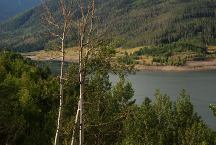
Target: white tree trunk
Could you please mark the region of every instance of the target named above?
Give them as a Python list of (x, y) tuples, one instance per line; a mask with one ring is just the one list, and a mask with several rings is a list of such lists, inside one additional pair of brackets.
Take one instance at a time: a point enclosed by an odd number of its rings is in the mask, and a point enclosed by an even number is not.
[(63, 78), (64, 76), (63, 75), (64, 71), (63, 73), (64, 67), (64, 34), (63, 32), (63, 36), (61, 44), (62, 45), (61, 48), (61, 62), (60, 77), (60, 86), (59, 90), (60, 88), (59, 92), (60, 90), (59, 98), (60, 100), (59, 105), (58, 116), (57, 127), (56, 132), (54, 145), (59, 145), (59, 137), (61, 126), (61, 115), (62, 111), (63, 97), (63, 85), (64, 81), (63, 83), (64, 78)]
[(84, 128), (83, 117), (83, 97), (84, 85), (83, 70), (83, 38), (81, 35), (80, 50), (80, 54), (79, 58), (80, 56), (79, 65), (79, 72), (80, 88), (80, 95), (79, 99), (80, 101), (79, 106), (80, 104), (79, 108), (80, 112), (79, 110), (80, 114), (78, 115), (80, 115), (79, 130), (79, 144), (82, 145), (83, 145), (84, 141), (84, 133), (83, 126)]
[(80, 100), (78, 103), (78, 107), (75, 119), (75, 123), (73, 128), (73, 132), (72, 136), (71, 145), (74, 145), (75, 135), (76, 126), (78, 121), (79, 113), (80, 109), (79, 104), (80, 106)]

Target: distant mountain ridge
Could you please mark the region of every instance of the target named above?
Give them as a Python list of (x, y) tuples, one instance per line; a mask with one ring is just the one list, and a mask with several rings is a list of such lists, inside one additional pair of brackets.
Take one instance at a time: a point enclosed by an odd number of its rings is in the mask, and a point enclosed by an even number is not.
[[(120, 47), (132, 47), (146, 45), (170, 43), (180, 41), (188, 42), (194, 45), (203, 45), (207, 43), (216, 44), (216, 0), (96, 0), (97, 5), (96, 14), (99, 18), (98, 25), (98, 30), (104, 33), (104, 36), (111, 37), (118, 41)], [(44, 33), (41, 23), (42, 7), (37, 7), (17, 16), (10, 20), (0, 25), (0, 48), (6, 48), (18, 51), (29, 51), (43, 49), (48, 46), (51, 42), (46, 39)], [(56, 12), (56, 0), (53, 0), (51, 4), (52, 10)], [(77, 36), (71, 36), (71, 43)]]
[(40, 4), (40, 0), (0, 0), (0, 21), (2, 21), (8, 19), (8, 18), (17, 14), (24, 11), (37, 5)]

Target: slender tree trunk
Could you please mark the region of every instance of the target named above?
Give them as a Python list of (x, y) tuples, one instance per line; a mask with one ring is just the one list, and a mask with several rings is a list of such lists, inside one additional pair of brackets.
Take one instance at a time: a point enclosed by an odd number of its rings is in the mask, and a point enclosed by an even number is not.
[(61, 19), (58, 19), (59, 16), (56, 17), (51, 11), (48, 6), (48, 0), (43, 0), (43, 5), (46, 12), (46, 16), (43, 16), (44, 20), (46, 21), (48, 25), (47, 29), (48, 29), (50, 34), (60, 40), (61, 40), (61, 64), (60, 68), (59, 93), (59, 107), (58, 112), (57, 125), (54, 143), (54, 145), (59, 145), (59, 140), (61, 129), (62, 112), (63, 104), (63, 98), (64, 92), (63, 94), (64, 80), (64, 72), (65, 46), (65, 38), (66, 38), (68, 33), (70, 32), (72, 24), (72, 19), (71, 6), (67, 6), (67, 4), (65, 0), (58, 0), (58, 5), (59, 11), (61, 15)]
[(83, 126), (84, 128), (83, 115), (83, 101), (84, 83), (83, 70), (84, 72), (83, 67), (83, 37), (81, 33), (80, 48), (80, 52), (79, 56), (80, 54), (79, 59), (80, 57), (79, 64), (79, 72), (80, 88), (80, 95), (79, 99), (80, 101), (79, 106), (80, 104), (79, 108), (80, 112), (79, 116), (80, 114), (79, 131), (79, 145), (83, 145), (84, 141), (84, 131)]
[(59, 137), (61, 126), (62, 109), (63, 99), (63, 84), (64, 78), (63, 78), (64, 76), (63, 75), (64, 71), (63, 73), (64, 67), (64, 56), (65, 58), (64, 51), (64, 32), (63, 35), (61, 45), (61, 62), (60, 77), (60, 89), (59, 87), (60, 91), (59, 89), (60, 93), (59, 98), (60, 99), (59, 106), (58, 116), (57, 127), (56, 132), (54, 145), (59, 145)]
[[(80, 136), (79, 134), (80, 138), (79, 136), (80, 140), (80, 145), (83, 145), (84, 141), (84, 131), (83, 126), (84, 128), (83, 115), (83, 88), (84, 88), (82, 83), (84, 82), (81, 82), (80, 87), (81, 87), (80, 90)], [(82, 74), (80, 76), (82, 81)]]
[[(79, 53), (79, 83), (80, 88), (79, 105), (79, 145), (83, 145), (84, 143), (84, 118), (83, 120), (84, 100), (85, 83), (86, 71), (86, 62), (88, 58), (88, 50), (90, 46), (90, 39), (93, 29), (93, 25), (94, 7), (94, 0), (90, 3), (87, 0), (87, 13), (85, 16), (84, 6), (85, 8), (85, 2), (82, 0), (80, 0), (80, 8), (82, 17), (80, 21), (78, 26), (79, 32), (80, 41), (79, 48), (80, 48)], [(84, 45), (85, 43), (88, 45), (86, 55), (87, 56), (83, 56), (84, 47), (87, 47)], [(71, 145), (73, 145), (74, 135), (74, 130), (73, 133)], [(87, 44), (86, 42), (85, 42), (84, 37), (86, 37)], [(87, 27), (90, 25), (90, 28)], [(88, 31), (86, 30), (89, 29)]]
[(80, 100), (78, 103), (78, 107), (75, 119), (75, 124), (73, 128), (73, 132), (72, 136), (71, 145), (74, 145), (75, 137), (75, 133), (76, 127), (78, 120), (80, 108), (79, 105), (80, 107)]

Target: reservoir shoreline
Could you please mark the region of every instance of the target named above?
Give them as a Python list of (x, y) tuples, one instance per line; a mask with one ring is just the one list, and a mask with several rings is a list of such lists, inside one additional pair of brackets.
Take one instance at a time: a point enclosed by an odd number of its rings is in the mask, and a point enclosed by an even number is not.
[[(209, 60), (199, 61), (189, 61), (183, 66), (173, 66), (163, 65), (165, 66), (159, 65), (138, 65), (140, 64), (135, 65), (135, 69), (139, 71), (157, 72), (182, 72), (205, 71), (216, 70), (216, 59), (207, 59)], [(32, 60), (39, 61), (60, 61), (60, 58), (56, 58), (45, 56), (47, 57), (38, 57), (35, 55), (23, 55), (23, 56)], [(66, 57), (65, 60), (67, 62), (78, 62), (78, 58), (76, 57)]]
[[(216, 99), (215, 95), (216, 87), (215, 85), (216, 81), (216, 70), (212, 71), (204, 70), (197, 69), (192, 71), (168, 71), (154, 70), (143, 70), (139, 71), (134, 74), (130, 74), (125, 78), (133, 85), (134, 93), (134, 98), (137, 104), (142, 104), (146, 96), (152, 100), (156, 99), (154, 95), (155, 91), (159, 89), (161, 93), (165, 93), (169, 96), (172, 101), (176, 101), (179, 94), (182, 89), (186, 90), (187, 94), (191, 96), (191, 101), (194, 106), (195, 112), (197, 112), (207, 124), (211, 128), (216, 131), (215, 118), (212, 112), (209, 108), (209, 104), (216, 104)], [(59, 69), (60, 64), (58, 60), (37, 59), (36, 61), (41, 61), (48, 64), (53, 74), (58, 74), (60, 70)], [(110, 80), (114, 85), (118, 80), (118, 76), (110, 75)], [(67, 64), (74, 61), (68, 61), (67, 59)], [(148, 66), (149, 69), (152, 66)], [(165, 67), (167, 66), (162, 66)]]
[(200, 71), (205, 71), (216, 70), (216, 59), (208, 59), (210, 60), (198, 61), (189, 61), (183, 66), (169, 66), (167, 65), (163, 66), (159, 65), (161, 66), (148, 65), (150, 66), (142, 65), (136, 65), (135, 68), (140, 71), (144, 71), (157, 72), (157, 71), (162, 72), (183, 72)]

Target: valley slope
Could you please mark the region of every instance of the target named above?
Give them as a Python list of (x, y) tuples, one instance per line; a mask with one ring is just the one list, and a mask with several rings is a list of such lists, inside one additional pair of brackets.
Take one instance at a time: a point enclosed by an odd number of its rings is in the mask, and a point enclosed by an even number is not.
[[(210, 44), (215, 44), (216, 32), (216, 0), (142, 0), (97, 0), (97, 11), (96, 9), (98, 31), (104, 34), (106, 38), (112, 37), (117, 43), (117, 47), (131, 47), (147, 45), (152, 45), (165, 44), (175, 42), (183, 42), (192, 44), (198, 46), (202, 46)], [(5, 22), (0, 25), (0, 48), (5, 49), (9, 49), (17, 51), (30, 51), (43, 49), (52, 43), (44, 33), (45, 28), (42, 26), (41, 17), (43, 12), (42, 7), (36, 7)], [(77, 45), (71, 40), (76, 40), (76, 35), (72, 34), (68, 45)], [(53, 1), (51, 5), (53, 11), (57, 11), (56, 1)]]
[(7, 19), (12, 16), (16, 15), (17, 14), (24, 11), (37, 5), (40, 4), (40, 0), (1, 0), (0, 3), (0, 21), (3, 21)]

